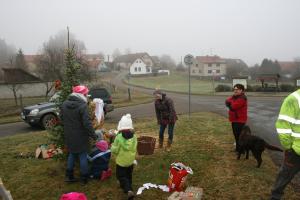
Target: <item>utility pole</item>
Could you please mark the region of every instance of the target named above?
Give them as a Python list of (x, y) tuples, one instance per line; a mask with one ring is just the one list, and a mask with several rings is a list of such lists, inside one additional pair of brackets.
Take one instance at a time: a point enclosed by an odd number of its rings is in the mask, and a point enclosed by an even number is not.
[(67, 40), (68, 50), (70, 48), (70, 44), (69, 35), (69, 27), (67, 25)]

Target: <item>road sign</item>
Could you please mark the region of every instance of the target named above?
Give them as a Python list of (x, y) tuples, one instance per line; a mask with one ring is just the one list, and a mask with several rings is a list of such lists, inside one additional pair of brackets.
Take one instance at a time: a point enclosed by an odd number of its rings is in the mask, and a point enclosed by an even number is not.
[(186, 65), (190, 65), (193, 64), (193, 56), (190, 54), (186, 55), (184, 58), (184, 62)]

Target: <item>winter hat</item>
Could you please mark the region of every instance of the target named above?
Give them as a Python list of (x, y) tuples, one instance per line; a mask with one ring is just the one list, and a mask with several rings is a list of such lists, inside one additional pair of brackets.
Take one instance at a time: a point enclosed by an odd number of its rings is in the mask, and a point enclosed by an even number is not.
[(72, 92), (74, 93), (78, 93), (82, 94), (86, 96), (88, 94), (89, 90), (86, 86), (82, 85), (77, 85), (79, 86), (75, 86), (72, 88)]
[(117, 130), (118, 128), (118, 131), (122, 130), (133, 129), (133, 126), (131, 116), (130, 114), (126, 114), (125, 116), (124, 114), (119, 122)]
[(101, 140), (96, 143), (96, 147), (103, 152), (107, 151), (108, 147), (108, 143), (104, 140)]
[(156, 89), (153, 93), (153, 95), (162, 95), (162, 91), (158, 89)]
[(61, 200), (87, 200), (87, 198), (84, 193), (73, 192), (69, 192), (71, 193), (63, 194), (60, 199)]

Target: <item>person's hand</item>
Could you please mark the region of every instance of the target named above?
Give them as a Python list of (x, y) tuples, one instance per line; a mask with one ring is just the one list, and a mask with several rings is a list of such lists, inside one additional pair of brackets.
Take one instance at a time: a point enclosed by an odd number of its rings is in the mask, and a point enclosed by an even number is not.
[(225, 104), (227, 107), (231, 107), (231, 102), (230, 102), (226, 100), (225, 103)]
[(137, 160), (134, 160), (133, 163), (135, 165), (139, 164), (138, 163)]

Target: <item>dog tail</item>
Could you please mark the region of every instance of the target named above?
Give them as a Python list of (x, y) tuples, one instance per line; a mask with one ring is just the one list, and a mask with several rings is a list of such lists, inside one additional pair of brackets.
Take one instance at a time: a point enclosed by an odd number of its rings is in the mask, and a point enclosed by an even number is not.
[(265, 143), (265, 147), (270, 150), (278, 151), (283, 152), (283, 150), (278, 147), (271, 145), (267, 143)]

